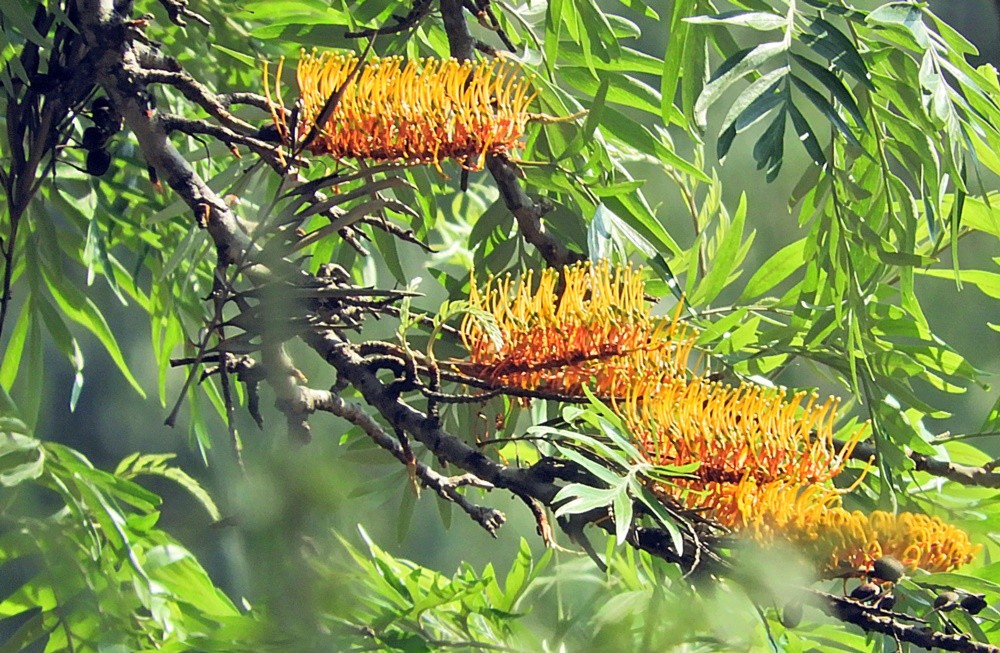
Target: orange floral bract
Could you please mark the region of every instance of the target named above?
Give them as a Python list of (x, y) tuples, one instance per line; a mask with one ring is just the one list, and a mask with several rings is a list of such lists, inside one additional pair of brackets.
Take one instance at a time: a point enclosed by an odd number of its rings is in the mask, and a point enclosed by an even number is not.
[[(529, 117), (526, 108), (533, 98), (526, 80), (517, 74), (515, 65), (497, 58), (481, 64), (435, 59), (406, 60), (397, 57), (365, 61), (356, 79), (349, 84), (336, 107), (309, 148), (313, 154), (328, 154), (338, 158), (361, 158), (383, 161), (399, 160), (414, 163), (437, 163), (451, 157), (467, 168), (481, 168), (487, 152), (506, 152), (517, 147)], [(300, 138), (314, 126), (328, 100), (345, 83), (359, 62), (354, 54), (303, 52), (296, 69), (300, 96), (298, 131)], [(278, 127), (287, 140), (289, 130), (282, 114), (275, 114)]]

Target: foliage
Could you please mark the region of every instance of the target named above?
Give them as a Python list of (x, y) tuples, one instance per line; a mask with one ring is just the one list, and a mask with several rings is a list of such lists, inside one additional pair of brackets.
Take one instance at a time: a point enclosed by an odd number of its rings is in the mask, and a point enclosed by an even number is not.
[[(511, 330), (538, 324), (499, 319), (475, 302), (475, 281), (585, 260), (637, 265), (655, 315), (675, 315), (701, 358), (698, 372), (723, 383), (817, 388), (849, 397), (836, 430), (842, 439), (870, 419), (872, 465), (857, 459), (836, 479), (848, 510), (927, 513), (967, 530), (984, 552), (966, 568), (931, 575), (918, 570), (878, 591), (896, 598), (896, 612), (925, 617), (939, 645), (1000, 644), (997, 480), (988, 439), (1000, 426), (1000, 398), (957, 405), (951, 395), (987, 393), (998, 326), (987, 322), (999, 297), (997, 179), (1000, 172), (1000, 77), (992, 66), (973, 67), (974, 46), (922, 3), (821, 0), (528, 1), (522, 2), (253, 0), (111, 3), (100, 0), (23, 0), (0, 6), (2, 292), (0, 382), (0, 559), (8, 572), (0, 603), (2, 650), (276, 650), (488, 648), (659, 650), (669, 647), (874, 650), (896, 639), (920, 646), (920, 633), (878, 631), (865, 620), (883, 598), (843, 609), (847, 581), (815, 580), (816, 568), (784, 564), (797, 553), (740, 543), (669, 497), (701, 464), (657, 464), (621, 416), (620, 397), (503, 381), (500, 371), (466, 376), (470, 331), (495, 343)], [(462, 117), (500, 141), (447, 140), (448, 120), (463, 107), (442, 91), (412, 160), (334, 160), (315, 126), (343, 120), (335, 105), (356, 82), (349, 68), (368, 57), (468, 57), (478, 45), (485, 94), (520, 93), (509, 117), (490, 96)], [(129, 422), (108, 387), (128, 387), (129, 403), (154, 393), (169, 423), (182, 423), (221, 491), (206, 489), (170, 455), (141, 450), (121, 461), (89, 461), (50, 418), (55, 401), (74, 409), (91, 392), (109, 393), (101, 410)], [(476, 554), (514, 559), (502, 583), (495, 564), (471, 565), (469, 542), (439, 543), (453, 576), (380, 548), (367, 520), (359, 536), (330, 517), (331, 496), (351, 492), (347, 504), (403, 498), (389, 519), (404, 536), (423, 503), (438, 502), (447, 525), (455, 507), (502, 541), (476, 540)], [(154, 478), (181, 486), (220, 528), (228, 526), (267, 570), (234, 583), (158, 525), (163, 498), (147, 487)], [(292, 63), (312, 48), (341, 50), (337, 84), (300, 90)], [(517, 496), (549, 549), (539, 554), (499, 512), (496, 488)], [(261, 476), (287, 445), (280, 424), (318, 453), (297, 458), (286, 476)], [(339, 136), (369, 153), (363, 103), (350, 95), (351, 122)], [(954, 587), (960, 600), (983, 596), (985, 610), (946, 610), (934, 602)], [(290, 609), (266, 585), (279, 574), (303, 599)], [(123, 312), (149, 322), (147, 361)], [(632, 308), (606, 301), (599, 318), (620, 326)], [(247, 439), (248, 415), (265, 426), (269, 449)], [(460, 85), (458, 64), (443, 64), (439, 86)], [(990, 346), (948, 336), (961, 321)], [(219, 458), (246, 466), (236, 481), (217, 471)], [(366, 78), (367, 92), (389, 98), (395, 86)], [(91, 363), (107, 358), (119, 376), (99, 379)], [(68, 363), (73, 384), (65, 394), (51, 382)], [(411, 65), (408, 111), (424, 92)], [(358, 471), (358, 459), (383, 471), (395, 456), (400, 473)], [(545, 343), (569, 339), (554, 317)], [(334, 439), (317, 411), (337, 415)], [(553, 307), (565, 298), (552, 274)], [(809, 606), (801, 626), (788, 617)]]
[[(240, 635), (241, 612), (213, 583), (193, 555), (157, 526), (160, 497), (130, 479), (149, 472), (173, 478), (204, 500), (209, 511), (216, 510), (204, 491), (180, 470), (165, 466), (162, 456), (137, 456), (124, 461), (114, 474), (94, 468), (82, 455), (64, 446), (32, 438), (5, 392), (0, 398), (3, 402), (2, 484), (5, 492), (3, 560), (10, 581), (0, 612), (11, 626), (3, 650), (27, 650), (40, 644), (45, 650), (154, 649), (194, 650), (207, 637), (225, 630), (227, 638)], [(44, 509), (60, 506), (45, 517)]]

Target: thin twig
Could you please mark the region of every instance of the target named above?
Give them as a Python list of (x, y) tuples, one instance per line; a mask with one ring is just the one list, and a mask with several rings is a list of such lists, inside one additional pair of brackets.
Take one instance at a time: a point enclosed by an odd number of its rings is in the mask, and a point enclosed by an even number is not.
[[(1000, 488), (1000, 472), (995, 472), (988, 466), (979, 467), (964, 465), (934, 458), (911, 450), (906, 456), (914, 463), (915, 470), (928, 473), (964, 485), (995, 489)], [(875, 446), (866, 442), (861, 442), (854, 446), (850, 458), (863, 461), (878, 460), (878, 454)], [(834, 441), (835, 450), (839, 451), (847, 444), (842, 441)]]
[(969, 635), (964, 633), (946, 634), (918, 624), (906, 624), (874, 607), (863, 605), (849, 598), (819, 591), (813, 591), (813, 603), (825, 613), (842, 621), (854, 624), (867, 632), (875, 632), (891, 636), (899, 641), (909, 643), (923, 648), (964, 653), (1000, 653), (1000, 648), (989, 644), (973, 641)]
[(462, 510), (494, 537), (498, 529), (506, 520), (505, 514), (492, 508), (472, 504), (457, 488), (470, 486), (485, 489), (492, 489), (492, 485), (471, 473), (451, 478), (441, 475), (424, 463), (410, 459), (404, 448), (397, 439), (392, 437), (359, 406), (329, 392), (308, 390), (310, 409), (325, 411), (340, 416), (362, 429), (370, 439), (384, 449), (388, 451), (402, 463), (411, 467), (423, 485), (434, 491), (443, 498), (458, 505)]
[[(514, 216), (525, 240), (534, 245), (550, 267), (562, 267), (586, 258), (581, 254), (573, 253), (558, 239), (547, 233), (541, 221), (542, 217), (552, 209), (549, 205), (533, 201), (521, 187), (516, 166), (505, 156), (498, 154), (486, 154), (486, 165), (494, 179), (504, 203)], [(461, 0), (441, 0), (440, 6), (452, 56), (461, 61), (472, 60), (475, 42), (465, 18), (465, 8)]]

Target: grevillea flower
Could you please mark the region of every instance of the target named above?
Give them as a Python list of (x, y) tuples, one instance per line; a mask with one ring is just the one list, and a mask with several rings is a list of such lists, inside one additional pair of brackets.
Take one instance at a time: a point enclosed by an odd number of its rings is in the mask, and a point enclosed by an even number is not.
[(698, 379), (662, 384), (654, 395), (634, 395), (616, 407), (653, 464), (700, 463), (695, 480), (680, 479), (659, 489), (738, 533), (763, 544), (784, 541), (796, 546), (825, 571), (869, 569), (875, 560), (888, 554), (910, 567), (943, 572), (969, 562), (978, 549), (961, 530), (924, 514), (848, 511), (841, 506), (842, 491), (830, 486), (829, 481), (840, 473), (866, 427), (855, 429), (838, 449), (833, 445), (833, 428), (838, 401), (832, 397), (820, 403), (815, 395), (800, 392), (787, 399), (780, 390), (753, 385), (733, 387)]
[(471, 313), (465, 318), (460, 331), (470, 359), (457, 365), (466, 373), (489, 381), (497, 387), (511, 387), (582, 396), (586, 384), (600, 396), (623, 397), (638, 383), (647, 388), (685, 374), (686, 363), (694, 341), (693, 332), (674, 320), (651, 316), (649, 303), (645, 300), (642, 274), (628, 267), (611, 267), (606, 261), (595, 265), (582, 263), (559, 270), (548, 269), (540, 273), (536, 287), (534, 274), (529, 272), (518, 281), (491, 278), (481, 291), (473, 282), (469, 300), (472, 307), (493, 315), (500, 337), (491, 337), (491, 327)]
[[(404, 60), (398, 56), (364, 62), (357, 78), (347, 86), (335, 109), (308, 147), (313, 154), (328, 154), (336, 158), (361, 158), (383, 161), (399, 160), (414, 163), (438, 163), (445, 158), (453, 158), (466, 168), (481, 169), (486, 152), (505, 152), (517, 148), (529, 117), (526, 108), (533, 98), (526, 80), (518, 75), (514, 65), (497, 57), (483, 63), (428, 59)], [(325, 104), (350, 76), (358, 64), (357, 56), (325, 52), (321, 54), (302, 51), (297, 69), (297, 77), (300, 94), (298, 134), (300, 138), (309, 132), (320, 118)], [(274, 118), (280, 133), (287, 141), (289, 130), (283, 113), (275, 112)]]
[[(948, 571), (971, 561), (981, 547), (972, 544), (966, 533), (934, 516), (922, 514), (848, 511), (841, 506), (842, 491), (816, 484), (803, 485), (781, 481), (762, 484), (747, 478), (739, 484), (720, 484), (700, 496), (711, 496), (709, 513), (722, 524), (762, 544), (784, 541), (789, 542), (818, 563), (824, 572), (837, 573), (846, 570), (870, 570), (874, 561), (883, 556), (892, 556), (908, 567), (934, 572)], [(698, 502), (697, 493), (689, 493), (689, 502)]]
[(490, 381), (493, 386), (542, 390), (579, 396), (586, 385), (610, 401), (651, 463), (662, 465), (700, 464), (691, 477), (658, 484), (654, 491), (672, 497), (738, 533), (763, 544), (784, 541), (799, 547), (826, 572), (869, 569), (880, 556), (893, 556), (910, 567), (943, 572), (969, 562), (978, 549), (961, 530), (924, 514), (847, 511), (841, 504), (842, 491), (829, 483), (841, 471), (868, 425), (853, 429), (837, 447), (833, 442), (838, 400), (801, 392), (789, 396), (782, 390), (750, 384), (729, 387), (690, 372), (688, 365), (696, 334), (677, 320), (651, 316), (640, 272), (602, 262), (542, 272), (536, 284), (530, 272), (519, 281), (491, 279), (481, 291), (473, 282), (469, 305), (494, 317), (492, 326), (473, 313), (466, 316), (460, 331), (470, 359), (457, 365), (468, 374)]
[(630, 393), (628, 401), (617, 407), (652, 463), (678, 465), (701, 462), (698, 474), (704, 482), (734, 483), (750, 478), (762, 483), (778, 480), (820, 484), (831, 479), (841, 470), (865, 430), (864, 426), (853, 431), (839, 451), (832, 445), (838, 400), (832, 397), (821, 403), (817, 395), (800, 392), (788, 398), (778, 389), (749, 384), (733, 387), (699, 378), (662, 383), (652, 395), (641, 390)]

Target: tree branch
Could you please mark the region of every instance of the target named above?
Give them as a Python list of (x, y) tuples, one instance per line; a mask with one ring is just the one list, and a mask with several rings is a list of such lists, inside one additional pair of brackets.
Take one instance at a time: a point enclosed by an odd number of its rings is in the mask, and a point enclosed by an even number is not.
[(999, 653), (1000, 648), (989, 644), (974, 641), (966, 633), (950, 634), (936, 631), (924, 625), (902, 623), (892, 614), (871, 606), (864, 605), (850, 598), (829, 593), (816, 591), (813, 595), (815, 599), (814, 603), (825, 613), (839, 620), (856, 625), (866, 632), (875, 632), (891, 636), (900, 642), (906, 642), (923, 648), (966, 653)]
[(230, 147), (239, 144), (247, 147), (267, 161), (272, 168), (279, 169), (283, 167), (278, 149), (274, 145), (234, 131), (224, 126), (197, 119), (192, 119), (172, 114), (164, 114), (160, 113), (159, 118), (163, 130), (168, 133), (176, 131), (189, 135), (202, 134), (213, 137)]
[(147, 84), (159, 83), (174, 86), (189, 100), (200, 106), (223, 124), (233, 130), (247, 134), (256, 134), (259, 129), (232, 115), (222, 101), (202, 84), (183, 71), (172, 71), (142, 68), (137, 67), (132, 71), (136, 78)]
[(207, 229), (220, 252), (220, 260), (226, 264), (238, 261), (251, 246), (247, 232), (225, 202), (201, 180), (169, 140), (166, 126), (157, 114), (150, 115), (141, 97), (145, 89), (138, 80), (142, 78), (142, 71), (137, 64), (132, 48), (108, 48), (98, 74), (98, 79), (121, 113), (126, 124), (134, 133), (146, 161), (157, 170), (158, 175), (189, 205)]
[[(933, 458), (927, 455), (911, 451), (906, 455), (914, 464), (916, 470), (938, 476), (963, 485), (975, 486), (995, 489), (1000, 488), (1000, 473), (986, 467), (969, 466)], [(851, 458), (864, 461), (877, 460), (878, 456), (876, 447), (872, 444), (865, 442), (861, 442), (856, 445), (851, 454)], [(838, 452), (846, 445), (841, 441), (835, 441), (834, 446)]]
[[(537, 203), (531, 199), (520, 185), (517, 167), (503, 155), (487, 154), (486, 164), (497, 185), (500, 195), (508, 209), (512, 212), (526, 241), (534, 245), (550, 267), (561, 267), (586, 258), (579, 254), (571, 253), (563, 243), (546, 232), (540, 219), (552, 209), (548, 204)], [(441, 12), (452, 56), (460, 60), (471, 60), (476, 45), (468, 25), (462, 0), (441, 0)]]
[(189, 9), (187, 0), (159, 0), (166, 10), (171, 21), (180, 26), (187, 26), (186, 17), (196, 21), (207, 27), (211, 27), (211, 23), (203, 16)]
[[(444, 499), (453, 502), (494, 537), (498, 528), (505, 523), (506, 517), (503, 512), (492, 508), (472, 504), (457, 488), (464, 486), (471, 486), (486, 489), (492, 489), (492, 485), (471, 474), (450, 478), (442, 475), (423, 463), (415, 461), (412, 468), (423, 485), (431, 489)], [(359, 405), (346, 401), (332, 393), (325, 393), (329, 395), (316, 404), (316, 409), (326, 411), (344, 418), (359, 427), (377, 444), (388, 451), (405, 465), (410, 465), (400, 443), (387, 434)]]

